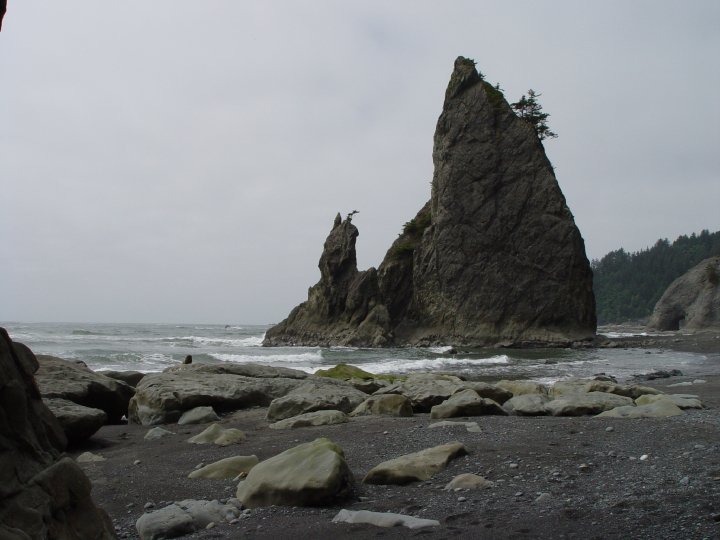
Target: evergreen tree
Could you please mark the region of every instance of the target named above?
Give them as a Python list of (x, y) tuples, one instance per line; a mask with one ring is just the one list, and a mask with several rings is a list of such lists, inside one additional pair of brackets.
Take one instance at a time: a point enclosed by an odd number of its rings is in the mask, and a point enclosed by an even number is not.
[(538, 101), (541, 94), (537, 93), (533, 90), (529, 88), (527, 97), (523, 94), (519, 101), (511, 104), (511, 107), (515, 110), (517, 115), (531, 124), (535, 131), (541, 141), (550, 138), (556, 138), (557, 134), (550, 130), (547, 124), (549, 114), (542, 111), (542, 107)]

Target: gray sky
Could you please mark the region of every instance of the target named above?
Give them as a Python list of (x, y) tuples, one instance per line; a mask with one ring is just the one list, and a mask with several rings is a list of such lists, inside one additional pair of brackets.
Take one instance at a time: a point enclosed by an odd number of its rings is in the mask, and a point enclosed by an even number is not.
[(499, 82), (512, 102), (530, 87), (542, 93), (542, 103), (559, 138), (544, 144), (592, 259), (620, 247), (633, 251), (652, 245), (658, 238), (720, 228), (720, 67), (720, 1), (462, 1), (262, 2), (162, 0), (126, 2), (10, 0), (0, 39), (0, 321), (165, 322), (276, 323), (307, 295), (307, 288), (319, 279), (317, 262), (336, 213), (357, 209), (359, 267), (377, 266), (401, 228), (430, 197), (432, 138), (455, 57), (471, 56), (491, 83)]

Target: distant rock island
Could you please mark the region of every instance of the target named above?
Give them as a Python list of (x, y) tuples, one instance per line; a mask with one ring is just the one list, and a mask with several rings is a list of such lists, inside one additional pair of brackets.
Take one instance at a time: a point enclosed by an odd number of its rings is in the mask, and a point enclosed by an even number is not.
[(675, 280), (671, 284), (657, 303), (648, 324), (649, 328), (665, 331), (678, 330), (682, 328), (694, 330), (701, 330), (713, 328), (720, 329), (720, 255), (706, 259)]
[(355, 247), (358, 230), (352, 223), (352, 215), (336, 217), (319, 262), (321, 280), (309, 290), (308, 300), (293, 309), (286, 319), (268, 331), (263, 345), (343, 345), (366, 346), (424, 345), (512, 346), (561, 345), (594, 337), (596, 329), (592, 274), (582, 239), (534, 128), (515, 114), (500, 91), (482, 79), (471, 59), (459, 57), (455, 62), (434, 137), (434, 171), (430, 201), (405, 226), (378, 268), (358, 272)]

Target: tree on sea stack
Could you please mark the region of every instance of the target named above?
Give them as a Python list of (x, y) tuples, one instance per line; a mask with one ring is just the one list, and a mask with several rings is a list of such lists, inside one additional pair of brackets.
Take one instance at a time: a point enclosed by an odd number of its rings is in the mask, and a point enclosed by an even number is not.
[(515, 110), (517, 115), (532, 125), (538, 136), (541, 141), (550, 138), (557, 138), (557, 134), (550, 130), (547, 124), (548, 113), (542, 112), (542, 107), (537, 99), (542, 94), (536, 93), (533, 89), (529, 89), (527, 97), (523, 94), (518, 102), (512, 103), (511, 107)]

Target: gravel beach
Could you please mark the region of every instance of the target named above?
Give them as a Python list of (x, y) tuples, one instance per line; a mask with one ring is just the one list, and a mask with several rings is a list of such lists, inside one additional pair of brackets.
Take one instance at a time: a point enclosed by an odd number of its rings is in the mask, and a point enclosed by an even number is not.
[[(265, 408), (244, 409), (222, 417), (221, 426), (241, 429), (248, 437), (241, 444), (224, 447), (188, 444), (187, 439), (203, 430), (206, 425), (165, 425), (175, 435), (152, 441), (143, 439), (149, 427), (136, 425), (105, 426), (84, 445), (69, 452), (72, 458), (87, 450), (105, 457), (105, 461), (81, 464), (93, 485), (93, 499), (110, 514), (120, 538), (138, 538), (134, 523), (144, 513), (183, 499), (226, 499), (234, 496), (238, 482), (227, 480), (188, 479), (188, 474), (203, 464), (238, 455), (256, 455), (261, 461), (299, 444), (325, 436), (341, 446), (356, 481), (352, 498), (326, 508), (273, 507), (247, 510), (235, 524), (221, 523), (185, 538), (411, 538), (646, 538), (699, 539), (720, 537), (720, 365), (716, 334), (673, 342), (670, 338), (662, 346), (708, 353), (706, 372), (641, 382), (666, 392), (698, 395), (706, 407), (669, 418), (625, 419), (581, 417), (554, 417), (478, 416), (451, 420), (478, 422), (480, 432), (468, 432), (464, 426), (432, 428), (429, 413), (403, 418), (369, 416), (355, 418), (346, 424), (285, 430), (269, 430)], [(400, 486), (365, 485), (360, 481), (374, 465), (397, 456), (454, 441), (463, 443), (470, 454), (453, 461), (429, 481)], [(332, 523), (332, 518), (342, 509), (400, 513), (440, 521), (440, 526), (412, 530), (404, 527), (382, 528), (373, 525)], [(453, 477), (463, 473), (475, 473), (495, 483), (492, 487), (478, 490), (442, 490)]]

